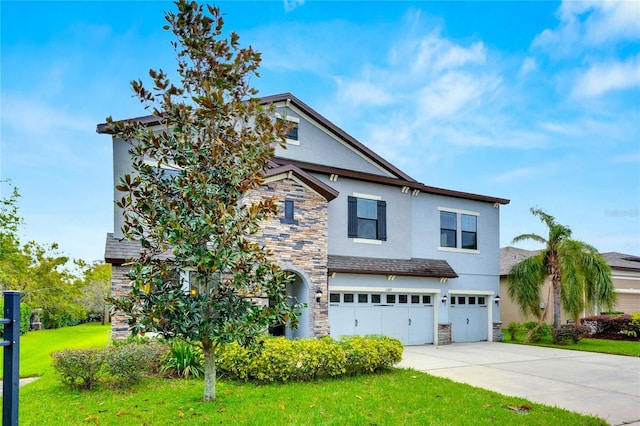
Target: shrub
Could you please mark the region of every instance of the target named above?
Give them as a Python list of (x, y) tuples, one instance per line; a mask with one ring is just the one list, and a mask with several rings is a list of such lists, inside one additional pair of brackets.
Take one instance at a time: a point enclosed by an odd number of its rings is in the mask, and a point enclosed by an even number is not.
[(204, 373), (203, 356), (201, 349), (188, 342), (180, 340), (174, 340), (171, 344), (170, 351), (165, 356), (160, 371), (167, 375), (182, 377), (189, 379), (190, 377), (197, 378), (201, 377)]
[(142, 344), (134, 343), (107, 347), (104, 351), (104, 366), (105, 370), (114, 380), (116, 385), (120, 387), (129, 386), (139, 381), (144, 374), (149, 373), (157, 373), (160, 360), (168, 351), (166, 346), (156, 342)]
[(90, 389), (94, 387), (103, 371), (104, 351), (101, 349), (93, 348), (91, 349), (81, 349), (67, 350), (52, 353), (53, 360), (52, 365), (54, 369), (60, 376), (63, 383), (77, 389)]
[[(20, 305), (20, 334), (23, 335), (29, 331), (31, 323), (30, 324), (30, 319), (32, 311), (31, 307), (25, 303), (21, 302)], [(0, 296), (0, 317), (4, 317), (4, 299)], [(4, 336), (4, 327), (0, 327), (0, 337)]]
[(267, 337), (260, 340), (253, 348), (246, 348), (236, 343), (229, 344), (217, 351), (216, 364), (218, 372), (231, 379), (264, 383), (314, 380), (322, 378), (371, 373), (390, 367), (401, 360), (403, 346), (397, 339), (381, 336), (355, 336), (336, 341), (329, 338), (291, 340), (281, 337)]
[(397, 340), (384, 336), (350, 336), (341, 338), (341, 343), (345, 351), (347, 361), (346, 368), (347, 375), (356, 375), (364, 373), (373, 373), (392, 366), (397, 363), (400, 362), (403, 350), (401, 343)]
[(523, 326), (527, 329), (527, 333), (531, 333), (530, 341), (534, 343), (538, 343), (547, 340), (551, 340), (551, 335), (552, 325), (544, 323), (539, 323), (535, 321), (524, 322)]
[(633, 312), (631, 315), (631, 319), (624, 330), (621, 331), (621, 333), (627, 336), (631, 337), (636, 338), (640, 337), (640, 312)]
[(564, 325), (558, 330), (552, 330), (552, 335), (553, 343), (560, 345), (566, 344), (570, 342), (577, 343), (583, 338), (589, 334), (589, 328), (583, 325), (571, 324), (573, 325)]
[(621, 335), (623, 330), (627, 330), (632, 319), (631, 315), (626, 314), (622, 315), (613, 316), (607, 315), (601, 315), (586, 317), (581, 320), (581, 323), (589, 328), (592, 336), (597, 337)]
[(508, 325), (507, 330), (510, 336), (510, 341), (515, 341), (517, 337), (517, 334), (523, 329), (524, 325), (517, 322), (510, 322)]

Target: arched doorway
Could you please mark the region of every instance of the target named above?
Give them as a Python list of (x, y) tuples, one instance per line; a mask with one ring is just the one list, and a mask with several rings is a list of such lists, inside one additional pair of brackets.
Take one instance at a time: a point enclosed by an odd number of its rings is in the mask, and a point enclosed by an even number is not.
[(306, 304), (306, 307), (302, 308), (299, 318), (299, 324), (297, 329), (293, 330), (289, 328), (286, 328), (285, 333), (286, 337), (290, 339), (299, 338), (305, 338), (309, 337), (309, 331), (310, 327), (309, 320), (309, 306), (310, 302), (309, 297), (309, 289), (304, 278), (294, 271), (289, 271), (295, 275), (295, 280), (291, 283), (287, 285), (287, 290), (292, 304), (296, 300), (301, 303)]
[(269, 328), (269, 333), (274, 336), (286, 336), (288, 339), (303, 338), (309, 337), (309, 289), (304, 278), (294, 271), (287, 270), (295, 276), (293, 282), (289, 283), (286, 288), (288, 295), (290, 304), (297, 302), (306, 304), (307, 307), (302, 308), (299, 318), (298, 328), (294, 330), (282, 324)]

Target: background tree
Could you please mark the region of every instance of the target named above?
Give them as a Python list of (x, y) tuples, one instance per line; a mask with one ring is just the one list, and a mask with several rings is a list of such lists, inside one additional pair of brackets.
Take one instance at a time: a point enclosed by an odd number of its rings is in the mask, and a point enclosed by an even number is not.
[(512, 268), (508, 276), (508, 294), (520, 307), (524, 315), (531, 314), (540, 319), (541, 289), (546, 279), (550, 277), (553, 294), (554, 329), (559, 329), (561, 325), (561, 307), (576, 321), (586, 307), (604, 306), (611, 310), (615, 302), (615, 296), (609, 265), (599, 254), (595, 248), (585, 243), (571, 239), (571, 229), (556, 222), (554, 217), (539, 209), (532, 208), (531, 213), (538, 217), (548, 227), (548, 238), (534, 234), (523, 234), (513, 238), (513, 243), (528, 240), (533, 240), (545, 244), (545, 248), (536, 255), (523, 260)]
[(11, 197), (0, 199), (0, 285), (3, 290), (17, 290), (21, 292), (21, 301), (33, 309), (42, 309), (42, 320), (45, 328), (55, 328), (67, 325), (74, 325), (85, 318), (85, 311), (78, 303), (81, 293), (77, 278), (69, 267), (69, 258), (58, 252), (58, 246), (55, 242), (48, 246), (32, 241), (22, 245), (17, 232), (24, 222), (19, 214), (17, 203), (20, 196), (18, 189), (12, 186)]
[(79, 300), (79, 304), (83, 307), (86, 312), (87, 321), (100, 321), (104, 324), (109, 321), (109, 305), (106, 301), (110, 294), (111, 276), (111, 265), (100, 261), (89, 264), (81, 260), (76, 262), (77, 266), (81, 269), (82, 276), (81, 281), (81, 290), (82, 294)]
[[(205, 361), (204, 401), (215, 399), (215, 348), (231, 341), (248, 342), (274, 324), (296, 325), (300, 305), (288, 303), (285, 287), (290, 277), (271, 261), (268, 252), (250, 236), (258, 231), (260, 222), (278, 212), (273, 199), (250, 203), (246, 196), (248, 191), (260, 189), (269, 159), (274, 155), (276, 143), (284, 144), (286, 129), (284, 123), (275, 121), (273, 108), (263, 108), (255, 97), (258, 92), (249, 85), (252, 76), (257, 76), (261, 56), (250, 47), (240, 48), (238, 35), (232, 31), (226, 39), (222, 34), (223, 18), (218, 8), (208, 5), (205, 13), (201, 5), (181, 0), (176, 2), (178, 13), (166, 12), (167, 27), (178, 38), (172, 44), (177, 54), (179, 86), (173, 85), (163, 71), (149, 70), (154, 88), (147, 91), (140, 80), (131, 82), (135, 94), (147, 108), (164, 123), (164, 130), (155, 132), (136, 122), (114, 122), (108, 118), (115, 135), (129, 142), (134, 174), (124, 176), (116, 188), (125, 194), (117, 203), (126, 212), (123, 230), (126, 238), (139, 240), (146, 251), (131, 268), (132, 290), (128, 298), (112, 301), (116, 307), (130, 316), (133, 331), (158, 331), (168, 337), (178, 337), (198, 342), (202, 345)], [(182, 287), (188, 281), (192, 294)], [(160, 255), (169, 249), (173, 256)], [(180, 279), (188, 273), (188, 280)]]

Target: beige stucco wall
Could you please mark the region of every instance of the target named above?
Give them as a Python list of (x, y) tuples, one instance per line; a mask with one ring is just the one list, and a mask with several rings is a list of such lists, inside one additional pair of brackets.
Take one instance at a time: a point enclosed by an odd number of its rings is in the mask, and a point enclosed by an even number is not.
[[(617, 302), (613, 311), (620, 311), (625, 313), (640, 312), (640, 273), (612, 270), (612, 277), (613, 282), (617, 295)], [(509, 298), (508, 294), (506, 277), (500, 278), (500, 311), (503, 327), (505, 327), (511, 322), (523, 322), (536, 320), (533, 316), (524, 317), (521, 313), (519, 307)], [(548, 323), (553, 323), (553, 294), (551, 293), (548, 302), (549, 306), (544, 319)], [(546, 301), (549, 289), (551, 286), (550, 281), (547, 281), (542, 289), (543, 301)], [(565, 323), (569, 317), (562, 312), (562, 323)], [(593, 310), (585, 312), (585, 316), (596, 314)]]

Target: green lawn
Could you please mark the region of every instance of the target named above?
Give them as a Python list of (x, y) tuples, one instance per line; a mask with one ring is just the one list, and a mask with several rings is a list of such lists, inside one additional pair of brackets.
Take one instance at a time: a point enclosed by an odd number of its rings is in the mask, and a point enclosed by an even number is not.
[[(640, 342), (636, 341), (610, 340), (586, 338), (581, 340), (576, 344), (570, 343), (571, 344), (559, 345), (553, 344), (550, 338), (542, 342), (536, 343), (529, 343), (532, 345), (556, 348), (591, 352), (640, 357)], [(516, 337), (516, 341), (511, 341), (509, 333), (503, 330), (504, 334), (504, 342), (518, 344), (522, 344), (526, 333), (521, 331)]]
[[(69, 348), (87, 348), (107, 345), (111, 329), (110, 324), (104, 325), (93, 323), (74, 327), (66, 327), (58, 329), (33, 331), (21, 336), (20, 343), (20, 377), (40, 376), (51, 371), (51, 353)], [(3, 351), (0, 349), (0, 362), (3, 358)], [(0, 368), (0, 377), (2, 373)]]
[[(488, 391), (411, 370), (396, 369), (380, 375), (281, 385), (256, 385), (219, 380), (217, 388), (218, 400), (212, 403), (202, 403), (203, 380), (146, 379), (129, 390), (101, 388), (83, 392), (72, 391), (61, 385), (49, 365), (51, 348), (99, 346), (106, 344), (108, 327), (85, 325), (71, 328), (26, 334), (23, 340), (24, 371), (40, 371), (44, 376), (20, 390), (20, 425), (71, 425), (90, 424), (113, 425), (221, 424), (272, 425), (425, 425), (500, 424), (551, 425), (605, 425), (604, 421)], [(519, 413), (507, 407), (531, 406), (529, 413)]]

